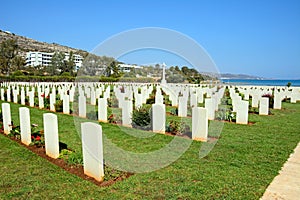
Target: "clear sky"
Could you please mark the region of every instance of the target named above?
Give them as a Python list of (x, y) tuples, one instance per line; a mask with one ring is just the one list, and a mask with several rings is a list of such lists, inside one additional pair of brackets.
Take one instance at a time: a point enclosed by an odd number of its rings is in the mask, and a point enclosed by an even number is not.
[[(112, 36), (126, 30), (145, 27), (159, 27), (171, 29), (182, 33), (194, 39), (208, 52), (222, 73), (240, 73), (272, 78), (300, 78), (300, 0), (185, 0), (107, 0), (65, 1), (53, 0), (49, 1), (31, 0), (11, 0), (1, 2), (0, 17), (0, 29), (5, 30), (37, 40), (51, 43), (53, 42), (90, 51), (94, 49), (97, 45)], [(137, 54), (137, 56), (131, 55), (126, 60), (125, 56), (122, 61), (143, 64), (150, 61), (144, 60), (142, 56)], [(171, 62), (169, 57), (168, 61), (173, 64), (177, 62), (179, 66), (184, 63), (175, 60)]]

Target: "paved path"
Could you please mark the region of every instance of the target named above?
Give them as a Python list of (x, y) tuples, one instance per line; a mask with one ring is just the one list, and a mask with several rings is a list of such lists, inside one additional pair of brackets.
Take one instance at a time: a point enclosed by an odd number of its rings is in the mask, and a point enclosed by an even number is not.
[(294, 153), (292, 153), (287, 161), (284, 165), (279, 173), (273, 180), (266, 190), (262, 198), (260, 199), (265, 200), (299, 200), (300, 198), (300, 144), (299, 142), (296, 148), (295, 147)]

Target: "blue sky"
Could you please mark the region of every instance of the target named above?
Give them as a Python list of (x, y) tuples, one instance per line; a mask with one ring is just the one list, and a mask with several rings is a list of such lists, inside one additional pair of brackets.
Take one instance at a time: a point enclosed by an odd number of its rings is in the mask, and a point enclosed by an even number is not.
[[(53, 42), (90, 51), (94, 49), (97, 45), (113, 35), (130, 29), (146, 27), (159, 27), (171, 29), (182, 33), (192, 38), (206, 50), (219, 68), (220, 72), (239, 73), (261, 76), (271, 78), (300, 78), (300, 0), (197, 0), (193, 1), (165, 0), (122, 0), (66, 1), (53, 0), (49, 1), (28, 0), (24, 1), (11, 0), (1, 2), (0, 23), (0, 29), (5, 30), (41, 41), (52, 43)], [(122, 57), (123, 61), (131, 63), (144, 64), (151, 62), (163, 62), (181, 65), (186, 63), (172, 56), (165, 55), (151, 58), (145, 54), (130, 55)]]

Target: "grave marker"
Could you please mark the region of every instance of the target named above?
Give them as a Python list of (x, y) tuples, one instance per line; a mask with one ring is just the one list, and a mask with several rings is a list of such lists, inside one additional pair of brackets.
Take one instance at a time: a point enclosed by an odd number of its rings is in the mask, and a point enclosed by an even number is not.
[(165, 133), (165, 129), (166, 117), (165, 105), (163, 104), (153, 104), (152, 107), (152, 128), (153, 132), (161, 133)]
[(28, 108), (24, 107), (20, 107), (19, 109), (20, 125), (21, 142), (25, 144), (25, 145), (29, 145), (31, 142), (31, 130), (30, 117), (30, 113)]
[(205, 108), (196, 107), (192, 108), (192, 139), (195, 140), (203, 141), (207, 141), (208, 131), (208, 120), (207, 109)]
[(57, 117), (55, 114), (49, 113), (44, 113), (43, 116), (44, 130), (45, 144), (46, 154), (50, 157), (55, 158), (55, 159), (59, 157), (59, 147), (58, 128), (58, 124)]
[(86, 122), (81, 124), (81, 133), (82, 143), (83, 159), (83, 163), (84, 173), (89, 176), (92, 177), (98, 181), (102, 181), (104, 178), (104, 173), (103, 152), (102, 130), (102, 129), (101, 125), (89, 122)]
[(2, 103), (2, 110), (3, 124), (4, 132), (5, 134), (9, 134), (12, 129), (11, 118), (10, 104), (8, 103)]

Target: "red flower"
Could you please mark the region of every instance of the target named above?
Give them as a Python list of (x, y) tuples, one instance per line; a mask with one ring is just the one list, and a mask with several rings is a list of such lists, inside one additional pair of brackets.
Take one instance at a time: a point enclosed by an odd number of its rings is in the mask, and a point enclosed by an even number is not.
[(34, 136), (31, 136), (31, 139), (34, 139)]
[(45, 94), (43, 94), (40, 96), (44, 98), (45, 96)]
[(41, 140), (40, 136), (37, 136), (36, 139), (36, 141), (40, 141)]

